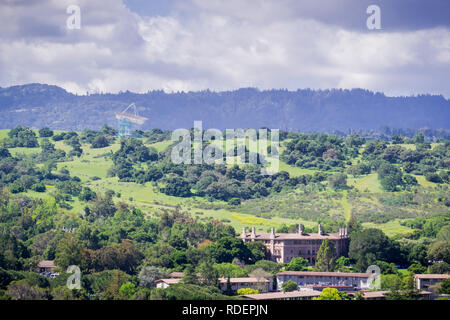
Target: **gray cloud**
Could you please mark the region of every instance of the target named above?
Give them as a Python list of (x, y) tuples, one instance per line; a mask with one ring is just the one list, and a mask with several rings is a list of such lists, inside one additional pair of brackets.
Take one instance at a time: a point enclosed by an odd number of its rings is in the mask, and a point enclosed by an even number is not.
[[(79, 93), (102, 91), (114, 92), (128, 90), (140, 92), (161, 88), (168, 91), (213, 89), (220, 90), (251, 86), (265, 88), (349, 88), (360, 87), (392, 94), (442, 93), (450, 97), (449, 79), (450, 69), (450, 30), (443, 10), (444, 2), (438, 1), (426, 11), (414, 0), (409, 1), (411, 11), (402, 10), (401, 1), (319, 1), (299, 1), (287, 0), (273, 1), (203, 0), (181, 1), (174, 3), (168, 16), (142, 14), (135, 8), (130, 9), (119, 0), (101, 1), (76, 0), (58, 1), (9, 1), (0, 3), (0, 21), (8, 21), (0, 31), (0, 86), (32, 82), (42, 82), (59, 85), (70, 91)], [(372, 32), (365, 28), (366, 8), (368, 3), (381, 5), (383, 30)], [(82, 26), (80, 30), (66, 30), (67, 6), (74, 3), (80, 5), (82, 12)], [(419, 21), (416, 17), (421, 12), (433, 12)]]

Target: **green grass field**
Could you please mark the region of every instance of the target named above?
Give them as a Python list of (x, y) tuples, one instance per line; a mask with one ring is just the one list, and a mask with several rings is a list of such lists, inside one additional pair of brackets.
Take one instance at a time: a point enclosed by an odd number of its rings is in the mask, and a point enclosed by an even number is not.
[(349, 186), (353, 186), (360, 191), (364, 191), (367, 190), (370, 192), (374, 193), (378, 193), (382, 192), (380, 184), (378, 180), (378, 177), (376, 173), (372, 173), (370, 174), (355, 178), (353, 176), (349, 175), (348, 174), (347, 183)]

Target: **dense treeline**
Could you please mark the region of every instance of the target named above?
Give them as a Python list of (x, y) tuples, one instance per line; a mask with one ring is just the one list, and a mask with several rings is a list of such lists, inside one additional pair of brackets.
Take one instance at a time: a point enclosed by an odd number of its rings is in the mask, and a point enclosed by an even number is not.
[(410, 97), (388, 97), (383, 94), (361, 89), (346, 90), (342, 89), (321, 90), (301, 89), (295, 91), (281, 90), (267, 90), (261, 91), (255, 88), (243, 88), (231, 91), (217, 92), (210, 91), (165, 93), (161, 90), (138, 94), (127, 91), (116, 94), (94, 94), (79, 96), (67, 92), (60, 87), (41, 84), (28, 84), (0, 89), (0, 109), (2, 113), (0, 120), (0, 128), (10, 128), (11, 124), (18, 123), (32, 127), (50, 126), (55, 129), (80, 131), (86, 128), (98, 129), (105, 123), (111, 126), (116, 125), (114, 111), (121, 111), (132, 102), (136, 104), (140, 115), (148, 118), (142, 129), (159, 128), (173, 130), (177, 128), (190, 128), (195, 120), (202, 120), (205, 128), (258, 128), (264, 126), (292, 131), (299, 130), (306, 132), (330, 132), (336, 130), (342, 131), (363, 129), (367, 131), (386, 126), (393, 128), (412, 128), (449, 129), (449, 100), (441, 96), (425, 95)]

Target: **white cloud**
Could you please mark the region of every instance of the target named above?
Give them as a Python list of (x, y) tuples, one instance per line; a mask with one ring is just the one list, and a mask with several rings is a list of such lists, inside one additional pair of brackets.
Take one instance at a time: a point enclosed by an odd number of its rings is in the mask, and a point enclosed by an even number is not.
[[(448, 86), (450, 70), (450, 31), (445, 28), (398, 32), (360, 32), (297, 16), (290, 9), (291, 1), (273, 2), (261, 1), (258, 8), (254, 2), (231, 1), (226, 2), (194, 0), (187, 5), (185, 1), (180, 6), (181, 13), (166, 17), (144, 17), (132, 12), (118, 0), (111, 0), (106, 7), (102, 1), (45, 1), (39, 5), (27, 2), (25, 6), (0, 3), (0, 20), (8, 22), (0, 34), (0, 86), (32, 82), (44, 82), (59, 85), (72, 92), (115, 92), (128, 90), (140, 92), (156, 89), (169, 91), (213, 89), (222, 90), (250, 86), (262, 88), (304, 88), (361, 87), (390, 94), (407, 94), (430, 92), (450, 95)], [(82, 26), (80, 30), (65, 30), (66, 6), (78, 2), (82, 11)]]

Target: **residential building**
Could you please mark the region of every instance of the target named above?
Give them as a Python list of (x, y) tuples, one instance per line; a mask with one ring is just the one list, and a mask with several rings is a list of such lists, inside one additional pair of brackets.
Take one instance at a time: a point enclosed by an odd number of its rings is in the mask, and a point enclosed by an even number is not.
[(348, 253), (348, 233), (347, 228), (340, 228), (338, 233), (332, 233), (328, 234), (323, 232), (321, 225), (318, 224), (318, 234), (308, 233), (304, 233), (304, 225), (299, 225), (298, 233), (275, 233), (273, 227), (270, 233), (256, 233), (254, 226), (248, 234), (245, 227), (239, 237), (245, 242), (259, 241), (265, 244), (270, 254), (270, 260), (280, 263), (289, 263), (293, 257), (302, 257), (308, 260), (311, 265), (315, 265), (317, 253), (323, 241), (326, 239), (330, 240), (335, 246), (337, 256), (346, 256)]
[(333, 287), (343, 291), (353, 291), (368, 288), (369, 283), (368, 280), (374, 274), (370, 273), (356, 273), (334, 272), (321, 272), (299, 271), (284, 271), (276, 274), (278, 290), (281, 290), (283, 282), (290, 280), (296, 282), (299, 287), (309, 287), (315, 289), (322, 289), (326, 287)]
[(414, 276), (417, 290), (426, 290), (430, 288), (430, 287), (434, 287), (444, 280), (450, 278), (450, 274), (415, 274)]
[[(270, 280), (263, 278), (259, 279), (254, 277), (242, 277), (240, 278), (230, 278), (231, 289), (234, 291), (245, 288), (249, 288), (257, 290), (261, 293), (264, 292), (268, 292), (272, 288)], [(227, 278), (220, 278), (220, 288), (224, 293), (227, 289)]]
[(40, 261), (37, 266), (37, 272), (42, 273), (53, 273), (56, 267), (53, 260), (42, 260), (44, 261)]

